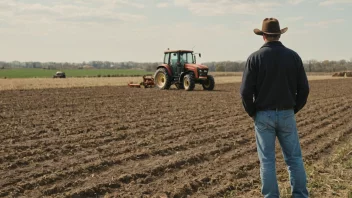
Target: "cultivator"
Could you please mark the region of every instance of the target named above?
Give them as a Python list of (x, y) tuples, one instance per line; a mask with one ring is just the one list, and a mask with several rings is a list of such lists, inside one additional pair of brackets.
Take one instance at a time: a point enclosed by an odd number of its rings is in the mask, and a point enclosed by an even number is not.
[(140, 88), (143, 86), (145, 88), (153, 88), (155, 84), (154, 83), (154, 79), (152, 75), (144, 75), (143, 78), (143, 82), (139, 83), (140, 84), (135, 84), (132, 82), (131, 81), (128, 85), (129, 87)]

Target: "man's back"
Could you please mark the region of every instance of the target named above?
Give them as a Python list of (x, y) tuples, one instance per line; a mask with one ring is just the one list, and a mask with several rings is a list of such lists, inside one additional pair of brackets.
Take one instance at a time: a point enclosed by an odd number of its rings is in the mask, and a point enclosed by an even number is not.
[[(244, 72), (243, 77), (244, 77), (243, 81), (247, 83), (242, 83), (241, 91), (242, 97), (246, 100), (253, 100), (253, 93), (255, 98), (255, 103), (252, 108), (246, 109), (249, 114), (253, 114), (253, 111), (273, 109), (277, 108), (280, 109), (286, 109), (295, 108), (295, 112), (298, 112), (305, 104), (307, 100), (301, 100), (308, 95), (309, 91), (308, 83), (301, 59), (297, 53), (292, 50), (287, 48), (278, 41), (273, 41), (265, 44), (257, 51), (252, 54), (248, 59), (248, 66)], [(254, 93), (246, 92), (246, 86), (255, 86)], [(255, 73), (257, 76), (251, 76), (250, 73)]]

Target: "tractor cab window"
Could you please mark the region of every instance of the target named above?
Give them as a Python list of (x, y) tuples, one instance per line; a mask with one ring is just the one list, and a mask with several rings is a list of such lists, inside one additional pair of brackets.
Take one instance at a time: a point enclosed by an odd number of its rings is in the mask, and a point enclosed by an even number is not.
[(188, 52), (186, 53), (181, 53), (180, 56), (180, 62), (183, 63), (194, 63), (193, 56), (193, 54)]
[(176, 65), (176, 64), (178, 60), (178, 58), (177, 53), (171, 53), (171, 58), (170, 59), (171, 65)]
[(193, 54), (191, 53), (187, 53), (187, 62), (190, 63), (195, 63), (195, 61), (193, 59)]
[(180, 63), (183, 64), (187, 63), (187, 54), (185, 53), (180, 53)]
[(164, 57), (164, 62), (165, 64), (169, 64), (169, 61), (170, 53), (166, 53)]

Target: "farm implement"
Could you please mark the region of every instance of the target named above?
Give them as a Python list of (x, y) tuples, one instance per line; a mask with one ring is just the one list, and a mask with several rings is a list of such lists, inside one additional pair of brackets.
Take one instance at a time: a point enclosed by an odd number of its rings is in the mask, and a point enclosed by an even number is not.
[(141, 88), (143, 86), (145, 88), (153, 88), (155, 84), (154, 83), (154, 79), (152, 75), (144, 75), (143, 78), (143, 82), (138, 83), (140, 84), (135, 84), (132, 82), (129, 83), (128, 86), (134, 88)]

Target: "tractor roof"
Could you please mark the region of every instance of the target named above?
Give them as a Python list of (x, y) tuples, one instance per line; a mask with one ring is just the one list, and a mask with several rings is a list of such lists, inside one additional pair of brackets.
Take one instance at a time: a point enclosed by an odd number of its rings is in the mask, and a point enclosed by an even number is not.
[(167, 53), (178, 52), (194, 52), (191, 50), (167, 50), (163, 53)]

